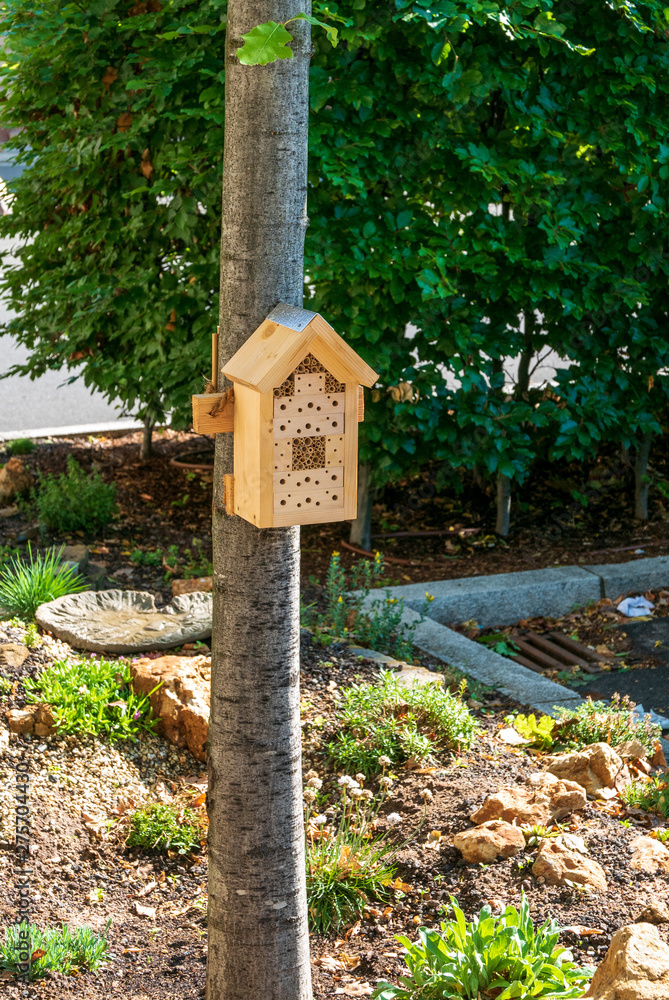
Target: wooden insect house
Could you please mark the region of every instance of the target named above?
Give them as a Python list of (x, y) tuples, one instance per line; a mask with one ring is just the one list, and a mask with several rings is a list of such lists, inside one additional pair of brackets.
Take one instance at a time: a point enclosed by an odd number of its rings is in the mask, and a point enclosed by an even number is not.
[(358, 423), (364, 416), (363, 386), (372, 387), (378, 376), (319, 314), (280, 303), (223, 368), (223, 373), (234, 385), (233, 394), (199, 395), (193, 399), (195, 429), (206, 433), (234, 430), (234, 476), (226, 476), (226, 509), (261, 528), (355, 519), (357, 508)]

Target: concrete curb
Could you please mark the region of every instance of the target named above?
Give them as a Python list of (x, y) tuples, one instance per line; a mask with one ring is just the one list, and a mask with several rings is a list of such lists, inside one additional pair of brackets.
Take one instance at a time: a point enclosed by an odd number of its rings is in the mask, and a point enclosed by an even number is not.
[(90, 434), (109, 433), (123, 434), (143, 428), (143, 423), (138, 421), (134, 418), (120, 418), (120, 420), (97, 423), (29, 429), (18, 431), (0, 431), (0, 442), (21, 439), (28, 439), (35, 440), (40, 438), (85, 436)]
[(482, 627), (513, 625), (521, 619), (540, 616), (557, 617), (569, 612), (575, 607), (605, 597), (613, 599), (620, 595), (669, 585), (669, 557), (661, 556), (622, 564), (579, 566), (574, 565), (544, 569), (405, 585), (389, 588), (390, 596), (403, 599), (406, 607), (416, 611), (424, 607), (426, 591), (435, 598), (428, 610), (431, 618), (443, 624), (459, 623), (473, 619)]
[(429, 618), (420, 623), (420, 616), (408, 608), (403, 614), (403, 620), (408, 626), (418, 622), (412, 643), (420, 650), (450, 665), (454, 666), (470, 677), (487, 686), (494, 688), (514, 700), (527, 705), (545, 714), (554, 715), (555, 707), (577, 708), (583, 700), (577, 693), (496, 653), (482, 645)]

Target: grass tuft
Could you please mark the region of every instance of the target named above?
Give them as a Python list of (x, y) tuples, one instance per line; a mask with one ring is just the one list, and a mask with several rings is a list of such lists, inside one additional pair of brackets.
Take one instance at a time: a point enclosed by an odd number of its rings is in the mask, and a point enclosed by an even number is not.
[(84, 659), (55, 661), (36, 678), (24, 678), (28, 702), (47, 702), (52, 708), (58, 731), (68, 733), (106, 734), (110, 739), (134, 738), (141, 729), (151, 730), (156, 721), (151, 718), (150, 695), (138, 696), (134, 693), (129, 665), (122, 661)]
[(380, 770), (379, 757), (386, 756), (392, 764), (400, 764), (413, 757), (420, 762), (443, 750), (469, 749), (479, 731), (477, 723), (459, 696), (454, 695), (437, 685), (414, 682), (409, 686), (401, 685), (396, 673), (381, 671), (378, 685), (365, 684), (355, 685), (343, 691), (343, 705), (338, 717), (344, 728), (328, 745), (329, 754), (336, 768), (352, 773), (360, 772), (369, 777)]
[(127, 847), (139, 847), (147, 851), (175, 851), (182, 855), (198, 850), (205, 835), (202, 819), (191, 809), (187, 807), (180, 809), (172, 805), (159, 803), (152, 803), (135, 811), (130, 818), (130, 829), (126, 841)]
[(72, 931), (66, 926), (42, 930), (33, 924), (14, 924), (6, 927), (4, 943), (0, 943), (0, 968), (17, 974), (25, 972), (30, 955), (30, 979), (34, 980), (42, 977), (52, 970), (67, 974), (83, 970), (95, 971), (108, 960), (109, 950), (107, 935), (111, 921), (108, 922), (103, 933), (99, 935), (86, 925)]
[(71, 593), (81, 592), (87, 589), (86, 581), (70, 567), (62, 568), (59, 562), (63, 547), (33, 554), (32, 549), (29, 542), (28, 547), (28, 562), (15, 555), (0, 572), (0, 607), (10, 616), (19, 618), (22, 622), (29, 622), (34, 618), (35, 612), (40, 605)]

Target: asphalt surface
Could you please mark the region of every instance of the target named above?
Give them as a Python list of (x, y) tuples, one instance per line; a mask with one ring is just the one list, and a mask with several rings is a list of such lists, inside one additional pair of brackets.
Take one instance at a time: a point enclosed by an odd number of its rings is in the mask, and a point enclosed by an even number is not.
[[(52, 371), (33, 381), (26, 377), (14, 376), (0, 381), (0, 438), (25, 433), (25, 436), (37, 436), (30, 431), (62, 431), (66, 428), (114, 429), (134, 425), (135, 421), (123, 417), (121, 411), (108, 403), (101, 395), (88, 389), (81, 378), (70, 384), (66, 381), (77, 372), (65, 370)], [(0, 374), (8, 371), (14, 364), (24, 362), (29, 352), (7, 336), (0, 336)], [(10, 313), (0, 301), (0, 322), (5, 322)], [(0, 250), (9, 249), (9, 241), (0, 240)]]

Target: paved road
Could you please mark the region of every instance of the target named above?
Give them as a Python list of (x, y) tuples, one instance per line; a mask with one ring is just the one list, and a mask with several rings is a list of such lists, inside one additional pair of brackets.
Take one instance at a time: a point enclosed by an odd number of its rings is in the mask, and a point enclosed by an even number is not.
[[(26, 377), (13, 376), (0, 382), (0, 439), (23, 436), (32, 437), (42, 436), (38, 432), (76, 433), (76, 431), (117, 429), (136, 426), (136, 420), (122, 416), (121, 411), (110, 405), (99, 393), (91, 392), (80, 379), (70, 384), (65, 384), (72, 373), (64, 370), (49, 372), (33, 381)], [(29, 351), (13, 342), (10, 337), (0, 337), (0, 373), (6, 372), (14, 364), (25, 360)], [(6, 308), (0, 302), (0, 322), (4, 322), (8, 316)], [(0, 249), (9, 248), (8, 241), (0, 241)]]

